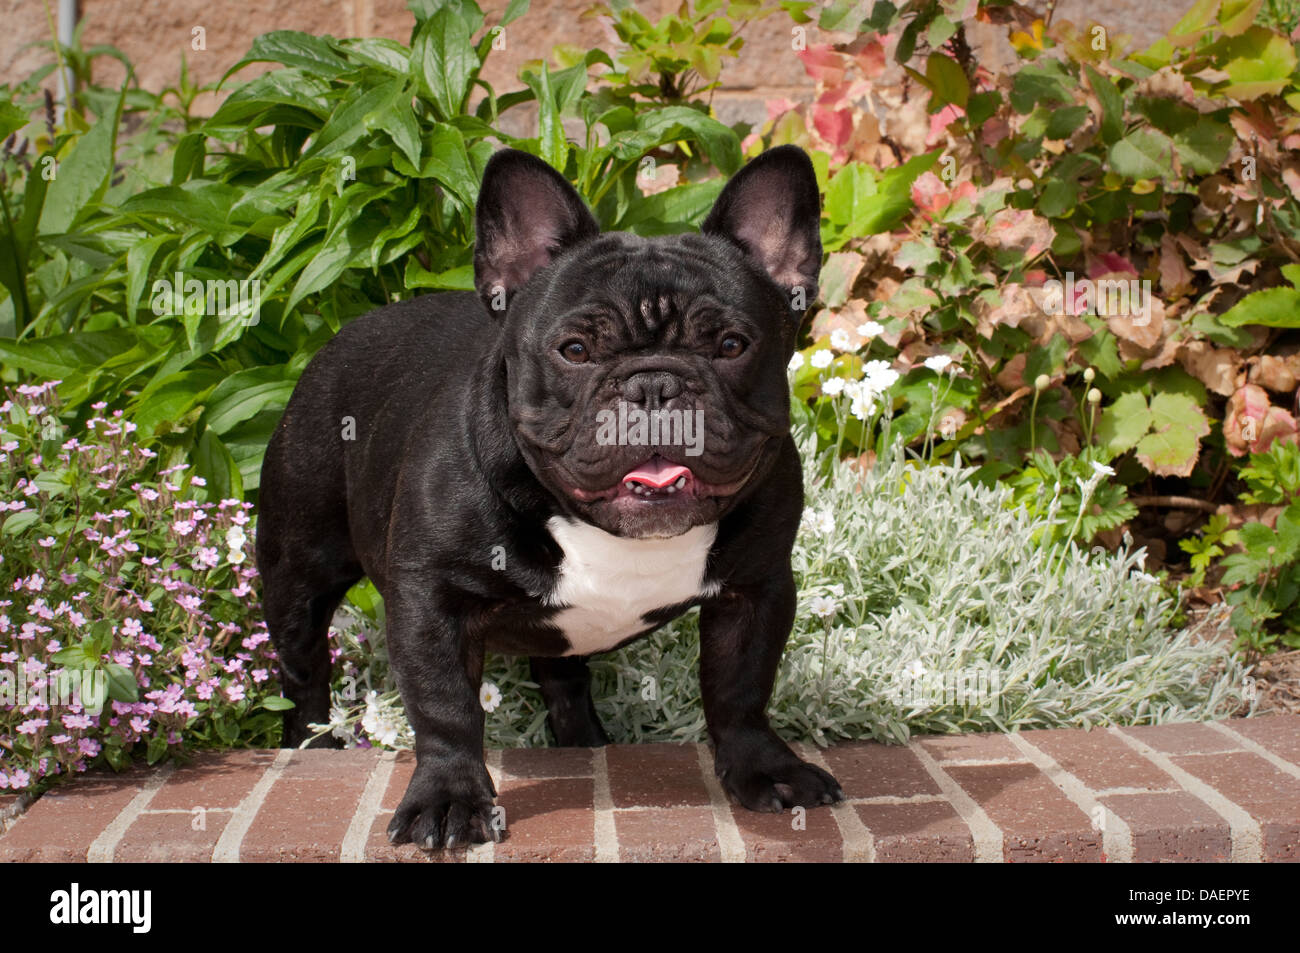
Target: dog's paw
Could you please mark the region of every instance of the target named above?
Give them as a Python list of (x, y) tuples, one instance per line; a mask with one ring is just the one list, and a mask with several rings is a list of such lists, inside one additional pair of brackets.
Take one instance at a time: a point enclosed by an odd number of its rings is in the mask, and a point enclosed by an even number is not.
[(834, 777), (823, 769), (799, 759), (783, 745), (770, 745), (741, 759), (719, 759), (717, 766), (719, 779), (728, 795), (748, 809), (759, 812), (776, 813), (795, 806), (811, 807), (835, 803), (844, 799), (844, 792)]
[(495, 809), (491, 784), (485, 773), (483, 781), (466, 783), (462, 776), (454, 778), (439, 771), (417, 769), (387, 831), (388, 840), (393, 844), (412, 843), (424, 850), (462, 848), (478, 843), (499, 842), (504, 836), (503, 814)]

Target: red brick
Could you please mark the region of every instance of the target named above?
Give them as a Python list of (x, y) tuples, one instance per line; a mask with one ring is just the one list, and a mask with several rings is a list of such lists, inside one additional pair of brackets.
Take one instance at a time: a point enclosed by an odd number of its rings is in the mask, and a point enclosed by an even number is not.
[(721, 857), (713, 814), (709, 808), (692, 807), (637, 809), (617, 812), (615, 818), (620, 860), (626, 862), (675, 862), (720, 861)]
[(1024, 761), (1024, 756), (1001, 734), (970, 734), (966, 735), (930, 735), (915, 738), (926, 751), (939, 762), (962, 760), (993, 760)]
[(1203, 724), (1175, 724), (1121, 728), (1123, 732), (1139, 740), (1160, 752), (1167, 754), (1188, 754), (1224, 752), (1240, 747), (1238, 743)]
[(214, 848), (233, 815), (228, 810), (208, 810), (203, 816), (204, 830), (194, 830), (195, 815), (188, 813), (144, 813), (133, 822), (117, 846), (113, 858), (115, 862), (162, 863), (205, 863), (211, 861)]
[(577, 777), (591, 777), (593, 773), (592, 764), (592, 748), (516, 748), (502, 750), (503, 768), (507, 773), (517, 777), (534, 778)]
[(1225, 862), (1231, 858), (1231, 833), (1227, 822), (1196, 797), (1181, 791), (1172, 793), (1109, 795), (1100, 799), (1101, 803), (1129, 826), (1132, 836), (1134, 862), (1174, 861)]
[(195, 807), (202, 807), (210, 811), (217, 808), (233, 809), (243, 801), (276, 757), (276, 751), (245, 751), (201, 752), (188, 764), (178, 766), (173, 774), (155, 795), (148, 806), (148, 810), (179, 810), (190, 811)]
[(1300, 780), (1280, 771), (1264, 759), (1252, 753), (1208, 755), (1174, 758), (1176, 763), (1246, 810), (1259, 822), (1264, 841), (1264, 857), (1269, 861), (1300, 861)]
[(1022, 736), (1024, 740), (1048, 755), (1093, 791), (1121, 787), (1160, 789), (1177, 788), (1176, 782), (1167, 774), (1115, 736), (1104, 730), (1083, 731), (1071, 729), (1025, 731)]
[(335, 861), (339, 859), (342, 843), (368, 778), (364, 773), (353, 771), (347, 777), (302, 779), (281, 777), (271, 789), (265, 801), (244, 837), (240, 849), (240, 861), (267, 862), (290, 861)]
[(142, 788), (146, 775), (143, 769), (132, 769), (120, 775), (103, 772), (88, 773), (46, 793), (29, 808), (0, 839), (0, 862), (84, 862), (89, 846), (119, 814)]
[(594, 782), (589, 779), (559, 779), (508, 780), (504, 784), (497, 803), (505, 807), (506, 839), (495, 846), (495, 860), (500, 861), (589, 861), (594, 859)]
[(1260, 745), (1274, 754), (1300, 767), (1300, 715), (1277, 715), (1246, 719), (1235, 719), (1226, 723), (1226, 727)]
[(692, 746), (664, 744), (648, 745), (611, 745), (606, 748), (611, 793), (615, 807), (663, 807), (708, 805), (710, 801), (696, 749)]
[(974, 857), (973, 843), (967, 826), (946, 802), (918, 802), (895, 804), (855, 804), (858, 815), (873, 835), (876, 860), (880, 862), (972, 862)]
[(889, 796), (906, 797), (925, 794), (938, 795), (940, 790), (914, 752), (907, 747), (870, 743), (837, 745), (822, 752), (829, 769), (839, 782), (848, 798), (863, 798)]
[(338, 749), (307, 749), (294, 751), (291, 760), (281, 773), (281, 781), (311, 780), (353, 782), (360, 776), (363, 788), (379, 758), (380, 750), (371, 748)]
[(778, 814), (760, 813), (737, 807), (732, 813), (745, 845), (747, 862), (837, 862), (843, 859), (842, 839), (832, 811), (825, 807), (809, 808), (802, 814), (806, 830), (794, 829), (795, 814), (790, 809)]
[(983, 809), (1004, 834), (1004, 853), (1006, 861), (1098, 861), (1101, 856), (1101, 833), (1092, 830), (1089, 817), (1064, 796), (1056, 786), (1034, 766), (1026, 764), (999, 764), (984, 766), (952, 766), (944, 769)]

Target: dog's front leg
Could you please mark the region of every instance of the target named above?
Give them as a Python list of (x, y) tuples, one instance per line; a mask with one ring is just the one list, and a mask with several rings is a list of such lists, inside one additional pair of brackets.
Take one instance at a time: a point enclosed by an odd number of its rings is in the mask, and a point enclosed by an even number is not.
[(725, 790), (749, 810), (779, 813), (784, 807), (821, 805), (844, 799), (838, 782), (827, 772), (798, 758), (770, 727), (766, 712), (780, 659), (794, 619), (796, 595), (793, 577), (788, 569), (772, 581), (750, 587), (730, 589), (702, 605), (700, 621), (701, 639), (700, 675), (702, 696), (710, 737), (715, 749), (715, 769)]
[(493, 817), (495, 791), (483, 759), (484, 716), (479, 696), (483, 662), (482, 645), (469, 638), (459, 620), (442, 610), (431, 596), (427, 580), (392, 586), (386, 597), (388, 651), (406, 712), (415, 734), (416, 769), (387, 832), (392, 843), (412, 842), (427, 850), (501, 840), (502, 832)]

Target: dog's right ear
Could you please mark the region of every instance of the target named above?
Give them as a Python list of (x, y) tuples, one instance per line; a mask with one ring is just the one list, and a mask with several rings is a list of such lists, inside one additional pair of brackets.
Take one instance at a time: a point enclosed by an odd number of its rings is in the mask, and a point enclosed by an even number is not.
[(516, 291), (538, 270), (551, 262), (560, 252), (597, 236), (600, 227), (581, 198), (568, 182), (543, 160), (522, 151), (507, 149), (493, 154), (486, 167), (476, 209), (476, 242), (474, 254), (475, 287), (489, 311), (503, 312)]

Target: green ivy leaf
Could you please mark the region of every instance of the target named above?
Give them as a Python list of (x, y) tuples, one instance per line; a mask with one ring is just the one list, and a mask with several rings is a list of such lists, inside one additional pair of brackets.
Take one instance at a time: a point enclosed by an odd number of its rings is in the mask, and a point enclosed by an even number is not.
[(1099, 442), (1109, 450), (1113, 457), (1134, 448), (1150, 428), (1152, 416), (1144, 395), (1136, 390), (1121, 395), (1116, 401), (1105, 409), (1098, 424), (1097, 435)]
[(1173, 143), (1165, 134), (1149, 127), (1135, 130), (1113, 144), (1109, 151), (1109, 165), (1114, 172), (1129, 179), (1157, 179), (1172, 174)]
[(1300, 328), (1300, 291), (1295, 288), (1277, 287), (1249, 294), (1217, 319), (1219, 323), (1228, 327), (1239, 327), (1245, 325), (1258, 325), (1270, 327), (1291, 328)]
[(1142, 438), (1135, 448), (1138, 461), (1156, 476), (1189, 476), (1199, 456), (1200, 439), (1210, 433), (1210, 426), (1204, 414), (1191, 396), (1181, 393), (1161, 392), (1153, 398), (1150, 405), (1151, 433)]

